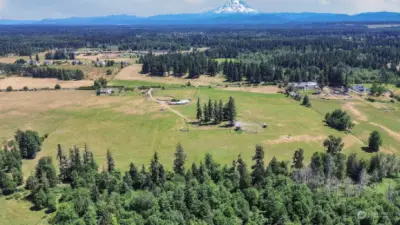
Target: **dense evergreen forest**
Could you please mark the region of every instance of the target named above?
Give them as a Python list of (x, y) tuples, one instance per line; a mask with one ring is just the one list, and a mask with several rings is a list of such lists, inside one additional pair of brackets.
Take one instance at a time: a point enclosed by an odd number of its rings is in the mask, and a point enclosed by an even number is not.
[[(142, 166), (131, 163), (129, 170), (123, 171), (118, 169), (111, 153), (107, 151), (106, 166), (100, 169), (89, 147), (85, 146), (83, 150), (76, 147), (66, 151), (58, 144), (56, 160), (46, 156), (40, 159), (33, 174), (27, 179), (25, 187), (31, 192), (29, 198), (37, 210), (46, 208), (48, 212), (54, 212), (50, 220), (51, 224), (127, 225), (132, 224), (216, 224), (220, 225), (237, 224), (325, 224), (329, 225), (344, 224), (399, 224), (399, 189), (390, 186), (386, 196), (375, 191), (372, 187), (381, 183), (383, 179), (396, 177), (400, 169), (398, 158), (392, 155), (377, 154), (368, 159), (359, 158), (356, 154), (346, 155), (341, 153), (342, 147), (340, 138), (331, 137), (323, 142), (327, 149), (326, 153), (314, 153), (310, 160), (306, 160), (302, 149), (295, 150), (293, 162), (279, 161), (275, 158), (264, 166), (265, 152), (262, 146), (256, 146), (252, 162), (245, 162), (241, 156), (233, 160), (231, 165), (221, 165), (213, 159), (212, 155), (206, 154), (202, 162), (188, 165), (186, 161), (187, 156), (182, 145), (177, 145), (171, 171), (165, 168), (156, 152), (149, 165)], [(17, 192), (17, 185), (22, 183), (21, 162), (17, 144), (9, 151), (0, 152), (0, 187), (5, 195)], [(59, 165), (59, 171), (56, 170), (55, 163)]]
[[(4, 26), (0, 33), (0, 55), (14, 54), (23, 55), (31, 55), (41, 51), (53, 50), (45, 58), (73, 58), (73, 54), (66, 54), (58, 49), (75, 49), (84, 47), (101, 49), (105, 50), (116, 49), (123, 51), (129, 50), (151, 52), (140, 59), (143, 64), (142, 72), (158, 76), (169, 74), (180, 76), (187, 74), (193, 78), (203, 74), (214, 75), (221, 72), (226, 75), (228, 81), (247, 81), (251, 83), (276, 82), (318, 81), (321, 85), (346, 86), (350, 83), (380, 82), (385, 83), (396, 83), (400, 75), (397, 67), (400, 61), (400, 29), (368, 29), (361, 25), (354, 27), (339, 26), (322, 28), (320, 27), (299, 29), (257, 28), (223, 28), (209, 27), (189, 28), (181, 27), (169, 28), (151, 27), (147, 28), (117, 27), (72, 27), (42, 26), (33, 27), (15, 26)], [(166, 55), (150, 54), (161, 50)], [(359, 72), (363, 69), (370, 72)], [(217, 60), (224, 57), (225, 61)]]

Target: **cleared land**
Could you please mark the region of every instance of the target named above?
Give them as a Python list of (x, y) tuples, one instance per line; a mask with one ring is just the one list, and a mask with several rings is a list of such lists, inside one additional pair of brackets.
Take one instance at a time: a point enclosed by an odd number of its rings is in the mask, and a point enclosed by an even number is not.
[(13, 89), (21, 89), (26, 86), (29, 88), (54, 88), (56, 84), (58, 84), (63, 88), (74, 88), (93, 85), (93, 81), (88, 80), (72, 81), (64, 81), (56, 79), (50, 78), (42, 78), (44, 79), (25, 77), (19, 77), (14, 76), (10, 77), (6, 77), (2, 79), (0, 79), (0, 89), (5, 89), (9, 86), (13, 87)]
[[(238, 133), (231, 128), (224, 128), (217, 126), (206, 126), (188, 125), (190, 132), (181, 132), (187, 128), (184, 119), (153, 100), (137, 92), (127, 93), (122, 96), (97, 96), (91, 91), (64, 91), (5, 93), (0, 93), (1, 112), (0, 125), (0, 135), (2, 142), (12, 138), (16, 129), (35, 129), (42, 135), (49, 134), (49, 138), (44, 142), (43, 150), (37, 157), (48, 155), (54, 156), (57, 144), (62, 144), (66, 149), (77, 145), (82, 147), (86, 142), (95, 153), (100, 162), (104, 162), (106, 149), (110, 149), (114, 154), (118, 167), (126, 169), (131, 161), (140, 165), (149, 161), (156, 150), (160, 153), (161, 161), (168, 167), (172, 166), (174, 148), (178, 142), (182, 143), (188, 155), (189, 163), (194, 161), (199, 162), (208, 151), (221, 163), (230, 163), (239, 153), (250, 163), (255, 144), (262, 144), (265, 148), (267, 161), (275, 156), (279, 159), (291, 160), (295, 149), (304, 148), (307, 157), (316, 151), (324, 151), (322, 141), (329, 135), (342, 136), (345, 143), (345, 152), (357, 152), (363, 156), (368, 156), (361, 149), (367, 142), (369, 133), (375, 129), (381, 132), (384, 139), (383, 151), (397, 153), (400, 142), (393, 134), (400, 132), (399, 111), (385, 112), (375, 108), (360, 100), (352, 106), (369, 120), (367, 121), (360, 120), (351, 133), (338, 132), (325, 126), (323, 120), (325, 113), (344, 106), (348, 102), (343, 100), (325, 100), (312, 98), (313, 109), (304, 107), (298, 102), (286, 97), (282, 94), (267, 94), (204, 88), (185, 88), (183, 89), (157, 89), (154, 94), (154, 99), (167, 97), (194, 99), (188, 106), (171, 106), (172, 110), (176, 111), (192, 121), (196, 121), (195, 117), (196, 99), (200, 97), (204, 103), (209, 99), (226, 101), (231, 96), (235, 97), (238, 107), (238, 118), (245, 126), (249, 125), (248, 131)], [(30, 174), (37, 160), (24, 162), (25, 177)], [(262, 129), (261, 125), (265, 122), (269, 125), (267, 129)], [(356, 120), (355, 111), (348, 111)]]
[(126, 80), (145, 81), (158, 83), (169, 84), (181, 84), (183, 85), (189, 82), (194, 86), (205, 85), (220, 85), (224, 84), (225, 79), (221, 76), (217, 76), (213, 77), (209, 76), (201, 76), (197, 79), (177, 78), (172, 76), (166, 77), (160, 77), (144, 75), (140, 73), (141, 69), (141, 64), (135, 64), (124, 68), (115, 76), (115, 80)]
[[(15, 63), (16, 60), (20, 59), (29, 60), (29, 56), (23, 56), (12, 55), (8, 56), (0, 57), (0, 63)], [(40, 59), (43, 60), (45, 59), (45, 53), (43, 52), (38, 54)], [(33, 60), (35, 57), (35, 55), (32, 55)]]

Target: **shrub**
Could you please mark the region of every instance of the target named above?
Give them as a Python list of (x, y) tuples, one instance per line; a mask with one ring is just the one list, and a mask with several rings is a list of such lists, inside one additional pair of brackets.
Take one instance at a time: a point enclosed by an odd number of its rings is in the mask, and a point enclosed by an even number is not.
[(13, 90), (12, 86), (8, 86), (6, 90), (8, 92), (12, 92)]
[(325, 121), (327, 125), (335, 129), (342, 131), (347, 130), (351, 130), (354, 126), (354, 125), (350, 116), (346, 112), (339, 109), (337, 109), (331, 113), (327, 113), (325, 116)]
[(107, 69), (106, 74), (107, 75), (112, 75), (112, 70), (111, 69)]
[(376, 99), (369, 97), (367, 98), (366, 99), (366, 100), (372, 102), (376, 102)]
[(396, 87), (399, 88), (400, 88), (400, 81), (399, 81), (396, 83)]
[(303, 105), (309, 108), (311, 107), (311, 103), (309, 99), (308, 95), (305, 95), (303, 99), (302, 105)]
[(26, 86), (24, 86), (23, 89), (24, 91), (28, 91), (30, 89)]
[(56, 83), (55, 88), (57, 90), (61, 89), (61, 87), (58, 83), (57, 85)]

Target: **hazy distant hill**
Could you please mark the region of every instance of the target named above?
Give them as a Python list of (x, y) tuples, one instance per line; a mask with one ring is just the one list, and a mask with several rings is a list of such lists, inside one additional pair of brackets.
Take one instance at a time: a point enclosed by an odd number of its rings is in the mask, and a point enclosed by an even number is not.
[(145, 25), (149, 24), (164, 25), (205, 24), (263, 24), (268, 25), (277, 24), (315, 23), (338, 22), (400, 22), (400, 13), (388, 12), (378, 12), (364, 13), (353, 15), (326, 13), (263, 13), (250, 7), (242, 0), (229, 0), (226, 4), (214, 10), (208, 12), (196, 14), (181, 14), (159, 15), (148, 17), (138, 17), (130, 15), (115, 15), (99, 17), (76, 17), (57, 19), (45, 19), (38, 21), (0, 20), (0, 24), (37, 24), (60, 25)]

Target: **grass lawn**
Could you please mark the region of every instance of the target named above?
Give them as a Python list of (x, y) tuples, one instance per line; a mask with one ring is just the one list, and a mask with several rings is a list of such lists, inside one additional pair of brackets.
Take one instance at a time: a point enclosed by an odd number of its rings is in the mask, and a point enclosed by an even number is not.
[(48, 225), (47, 219), (47, 215), (42, 211), (33, 211), (29, 209), (33, 206), (30, 203), (22, 200), (16, 200), (12, 199), (8, 200), (3, 195), (0, 199), (0, 225)]

